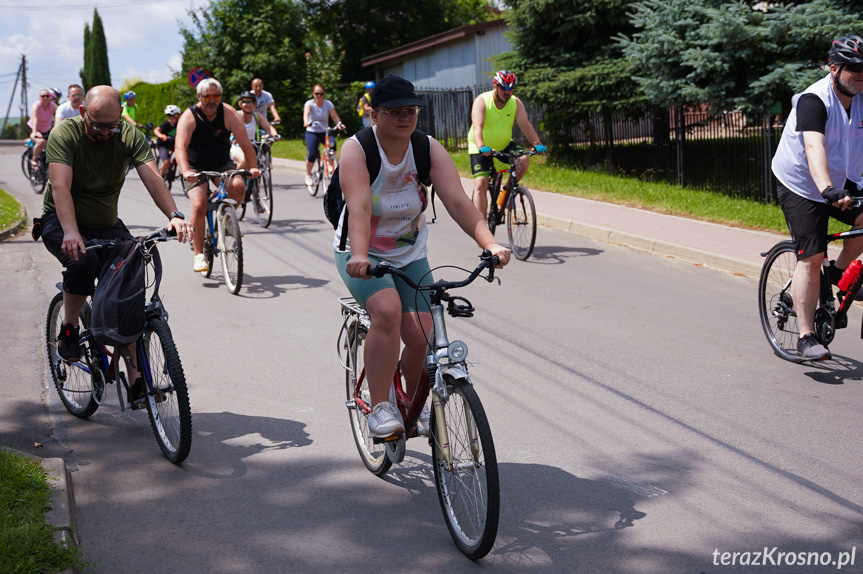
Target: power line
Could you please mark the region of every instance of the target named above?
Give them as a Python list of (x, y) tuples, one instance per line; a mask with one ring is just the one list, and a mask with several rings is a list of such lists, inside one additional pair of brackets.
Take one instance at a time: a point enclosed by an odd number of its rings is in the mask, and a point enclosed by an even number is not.
[(64, 6), (60, 5), (42, 6), (0, 4), (0, 10), (21, 11), (37, 12), (40, 11), (51, 11), (53, 12), (66, 10), (68, 11), (97, 9), (101, 10), (113, 8), (167, 3), (171, 0), (128, 0), (128, 1), (112, 4), (99, 4), (95, 3), (85, 4), (77, 4)]

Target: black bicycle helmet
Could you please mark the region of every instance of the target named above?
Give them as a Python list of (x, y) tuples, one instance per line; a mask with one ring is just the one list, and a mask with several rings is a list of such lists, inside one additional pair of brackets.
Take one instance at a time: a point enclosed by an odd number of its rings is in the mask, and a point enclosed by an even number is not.
[(831, 48), (828, 55), (828, 64), (842, 65), (851, 63), (855, 64), (859, 64), (863, 63), (863, 38), (856, 35), (851, 35), (847, 36), (843, 36), (833, 41)]
[(241, 93), (238, 101), (241, 101), (245, 99), (252, 99), (250, 100), (256, 101), (256, 96), (254, 92), (252, 91), (245, 91)]

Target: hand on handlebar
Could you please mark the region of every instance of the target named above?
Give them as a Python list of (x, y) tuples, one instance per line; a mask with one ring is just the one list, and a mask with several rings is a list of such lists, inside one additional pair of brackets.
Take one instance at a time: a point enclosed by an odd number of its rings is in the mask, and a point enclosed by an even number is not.
[(81, 235), (78, 231), (69, 231), (64, 234), (63, 241), (61, 245), (61, 251), (74, 261), (78, 261), (79, 257), (79, 252), (83, 252), (86, 250), (86, 246)]
[(547, 153), (547, 148), (545, 145), (541, 144), (537, 144), (534, 148), (535, 151), (540, 154)]
[(491, 154), (493, 150), (488, 146), (484, 145), (478, 149), (479, 153), (483, 155), (489, 155)]
[(496, 243), (493, 243), (487, 247), (487, 250), (491, 252), (492, 255), (498, 258), (499, 262), (495, 267), (497, 269), (502, 269), (510, 261), (511, 250)]
[(166, 229), (169, 234), (175, 234), (179, 242), (184, 243), (191, 239), (195, 228), (188, 222), (178, 218), (174, 218), (167, 224)]
[(372, 276), (368, 274), (368, 269), (371, 264), (368, 256), (356, 256), (352, 255), (346, 266), (346, 271), (350, 277), (366, 280)]

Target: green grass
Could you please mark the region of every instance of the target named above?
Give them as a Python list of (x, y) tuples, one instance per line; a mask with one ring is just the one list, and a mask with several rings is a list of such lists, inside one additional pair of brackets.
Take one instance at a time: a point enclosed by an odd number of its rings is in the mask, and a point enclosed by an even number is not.
[[(701, 191), (669, 184), (643, 181), (639, 179), (616, 176), (599, 172), (547, 164), (545, 157), (534, 156), (531, 160), (531, 167), (523, 183), (529, 188), (603, 201), (669, 214), (687, 217), (736, 227), (777, 232), (787, 234), (788, 230), (781, 209), (775, 205), (768, 205), (752, 200), (732, 197), (715, 192)], [(305, 144), (300, 140), (288, 140), (276, 143), (273, 152), (274, 156), (299, 160), (305, 158)], [(464, 177), (470, 177), (469, 154), (465, 151), (450, 153), (460, 174)], [(831, 219), (830, 232), (847, 231), (847, 226)]]
[(19, 221), (23, 213), (23, 209), (20, 203), (12, 196), (0, 188), (0, 230), (6, 229), (13, 224)]
[(51, 573), (74, 566), (86, 567), (76, 547), (67, 548), (53, 541), (53, 528), (45, 523), (46, 512), (50, 509), (50, 491), (47, 478), (41, 464), (0, 448), (0, 571), (19, 574)]

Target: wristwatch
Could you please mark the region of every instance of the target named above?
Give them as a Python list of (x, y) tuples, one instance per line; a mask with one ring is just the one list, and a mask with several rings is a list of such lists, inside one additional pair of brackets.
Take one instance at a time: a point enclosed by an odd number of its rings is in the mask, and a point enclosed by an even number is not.
[(173, 219), (174, 218), (178, 218), (182, 220), (186, 220), (184, 214), (179, 211), (173, 211), (169, 216), (169, 220)]

